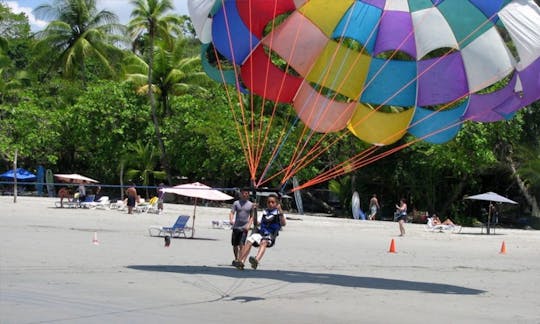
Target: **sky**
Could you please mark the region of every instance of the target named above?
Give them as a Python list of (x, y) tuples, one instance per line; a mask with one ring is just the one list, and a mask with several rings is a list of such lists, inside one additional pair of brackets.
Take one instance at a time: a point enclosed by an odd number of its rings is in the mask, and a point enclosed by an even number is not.
[[(36, 19), (32, 12), (33, 9), (42, 4), (54, 2), (52, 0), (7, 0), (6, 3), (15, 13), (25, 12), (28, 17), (33, 31), (38, 31), (46, 26), (47, 22)], [(129, 3), (129, 0), (97, 0), (98, 5), (98, 9), (105, 9), (113, 12), (117, 14), (121, 23), (125, 24), (129, 21), (132, 7)], [(174, 12), (178, 14), (188, 14), (187, 3), (188, 0), (173, 0)]]

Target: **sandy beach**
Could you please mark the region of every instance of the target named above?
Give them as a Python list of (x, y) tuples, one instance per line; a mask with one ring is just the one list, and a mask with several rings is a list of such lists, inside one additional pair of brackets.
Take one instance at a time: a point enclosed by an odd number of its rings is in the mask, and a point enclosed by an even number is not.
[[(480, 235), (480, 228), (463, 228), (460, 234), (427, 232), (422, 224), (406, 224), (407, 236), (399, 237), (398, 223), (295, 215), (280, 234), (275, 247), (269, 249), (256, 271), (247, 267), (242, 271), (231, 267), (230, 230), (213, 228), (212, 220), (227, 220), (228, 209), (197, 206), (195, 239), (173, 239), (170, 247), (165, 249), (163, 239), (148, 236), (148, 227), (152, 225), (171, 226), (180, 214), (193, 215), (193, 206), (166, 204), (164, 214), (133, 214), (112, 210), (54, 208), (55, 198), (19, 197), (15, 205), (12, 197), (2, 196), (0, 200), (0, 323), (154, 323), (171, 321), (194, 323), (413, 323), (430, 320), (447, 323), (540, 323), (540, 232), (497, 228), (495, 235)], [(396, 253), (388, 253), (391, 239), (395, 241)], [(95, 232), (100, 245), (92, 244)], [(507, 253), (499, 253), (504, 241)]]

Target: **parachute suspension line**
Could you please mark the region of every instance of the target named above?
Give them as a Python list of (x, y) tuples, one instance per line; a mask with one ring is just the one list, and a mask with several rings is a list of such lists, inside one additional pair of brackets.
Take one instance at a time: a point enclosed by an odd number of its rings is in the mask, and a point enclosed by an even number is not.
[[(251, 142), (251, 146), (253, 149), (250, 158), (252, 166), (252, 182), (256, 182), (256, 174), (258, 167), (256, 160), (257, 153), (258, 149), (258, 145), (255, 144), (255, 136), (256, 138), (255, 129), (255, 99), (254, 95), (250, 92), (250, 109), (251, 113), (250, 118), (250, 127), (251, 127), (249, 135)], [(252, 2), (248, 0), (249, 23), (249, 27), (253, 26), (252, 17)], [(253, 84), (253, 62), (254, 61), (250, 60), (250, 80)], [(248, 37), (249, 44), (249, 48), (254, 49), (252, 37)], [(261, 112), (264, 105), (264, 100), (263, 102), (261, 109)]]
[[(278, 145), (276, 145), (273, 151), (270, 159), (266, 165), (260, 177), (258, 182), (258, 186), (259, 186), (269, 181), (275, 177), (275, 175), (264, 181), (266, 174), (273, 163), (277, 158), (280, 152), (287, 140), (290, 134), (290, 131), (284, 135), (280, 136), (280, 140), (278, 141)], [(286, 169), (282, 169), (281, 171), (276, 174), (278, 174), (282, 173)], [(295, 122), (299, 120), (297, 118)], [(292, 130), (292, 128), (289, 129)]]
[[(462, 120), (440, 129), (438, 129), (430, 133), (395, 148), (386, 151), (374, 157), (367, 158), (365, 152), (361, 152), (353, 157), (344, 161), (332, 169), (320, 174), (307, 182), (309, 186), (323, 182), (333, 178), (353, 171), (377, 161), (387, 156), (429, 137), (466, 122)], [(467, 95), (464, 96), (455, 100), (454, 101), (442, 106), (439, 110), (445, 109), (446, 108)], [(383, 140), (383, 142), (395, 136), (392, 134)], [(371, 148), (366, 149), (371, 151)], [(298, 169), (302, 167), (303, 166), (299, 166)], [(373, 148), (378, 146), (372, 146)]]
[[(312, 130), (309, 131), (309, 135), (306, 135), (308, 128), (305, 124), (301, 136), (299, 136), (295, 150), (287, 168), (286, 176), (280, 181), (283, 185), (292, 175), (289, 177), (291, 171), (305, 151), (315, 132)], [(326, 84), (326, 82), (330, 76), (331, 68), (335, 63), (339, 48), (336, 47), (329, 62), (327, 66), (326, 72), (323, 74), (320, 84)], [(344, 33), (349, 25), (352, 17), (352, 14), (348, 15), (344, 28), (339, 41), (339, 44), (343, 44), (344, 38), (343, 40)], [(314, 107), (319, 100), (325, 87), (321, 87), (317, 91), (317, 97), (313, 104)], [(344, 67), (345, 61), (343, 60), (340, 64), (339, 70), (342, 70)], [(313, 114), (315, 110), (312, 110), (307, 118), (312, 119)], [(353, 2), (352, 8), (356, 7), (356, 2)], [(318, 118), (318, 124), (323, 118)], [(322, 139), (317, 142), (322, 143)], [(305, 110), (305, 107), (301, 108)]]
[(234, 108), (234, 105), (231, 94), (227, 85), (225, 82), (225, 78), (220, 60), (217, 51), (214, 46), (214, 53), (218, 66), (223, 83), (229, 105), (235, 124), (236, 129), (243, 153), (249, 168), (251, 175), (251, 169), (252, 169), (248, 153), (249, 151), (248, 147), (249, 143), (246, 143), (246, 138), (242, 136), (242, 133), (240, 123), (238, 120), (237, 114)]
[[(279, 153), (295, 127), (300, 117), (296, 116), (290, 126), (285, 137), (281, 136), (279, 141), (276, 144), (269, 160), (264, 169), (259, 181), (259, 185), (268, 181), (281, 173), (283, 170), (273, 176), (265, 181), (264, 178), (270, 167), (276, 159)], [(283, 90), (285, 85), (285, 75), (289, 72), (291, 58), (294, 55), (299, 36), (300, 28), (297, 28), (292, 46), (292, 49), (286, 62), (285, 73), (282, 77), (277, 97), (279, 97)], [(264, 141), (260, 151), (258, 162), (259, 164), (266, 144), (270, 137), (268, 136), (277, 107), (278, 103), (279, 102), (275, 101), (271, 117), (265, 132)], [(284, 124), (282, 133), (284, 133), (290, 118), (288, 118)], [(273, 16), (276, 16), (277, 6), (277, 1), (275, 3)], [(270, 50), (272, 47), (273, 41), (273, 37), (270, 38)], [(269, 62), (267, 63), (267, 76), (268, 74)], [(272, 30), (276, 27), (274, 25), (275, 21), (273, 21)], [(267, 86), (268, 79), (265, 80)], [(262, 128), (262, 122), (261, 124), (261, 130)]]
[[(264, 85), (264, 90), (262, 98), (261, 111), (259, 119), (259, 133), (257, 146), (258, 150), (255, 159), (257, 167), (260, 165), (265, 149), (269, 139), (269, 134), (273, 124), (278, 105), (278, 100), (274, 101), (272, 111), (269, 120), (264, 128), (264, 117), (266, 101), (266, 93), (269, 80), (268, 79), (271, 61), (271, 53), (269, 53), (267, 62), (266, 63), (266, 69)], [(283, 139), (283, 131), (277, 143), (274, 147), (271, 161), (273, 161), (278, 151), (278, 147), (282, 147), (279, 142)], [(281, 95), (285, 81), (285, 73), (281, 80), (279, 92), (277, 96)], [(275, 0), (272, 17), (276, 17), (277, 11), (277, 2)], [(269, 48), (272, 48), (274, 38), (273, 35), (270, 39), (270, 43)], [(275, 29), (275, 20), (273, 18), (271, 30)], [(287, 63), (287, 68), (285, 72), (286, 73), (289, 67)], [(265, 172), (268, 168), (268, 164), (265, 170)], [(252, 13), (250, 10), (250, 18)], [(262, 175), (259, 181), (261, 181)], [(264, 130), (264, 136), (263, 133), (263, 128)]]
[[(313, 160), (327, 151), (335, 144), (343, 138), (347, 133), (340, 136), (329, 145), (321, 149), (321, 145), (327, 136), (327, 134), (322, 135), (320, 139), (313, 145), (310, 151), (306, 154), (302, 160), (304, 166), (312, 162)], [(356, 66), (360, 59), (366, 48), (366, 44), (368, 44), (375, 35), (375, 28), (373, 28), (370, 34), (353, 62), (352, 67)], [(353, 69), (350, 67), (345, 76), (336, 89), (335, 93), (331, 99), (331, 100), (335, 100), (340, 91), (352, 73)], [(293, 173), (289, 172), (282, 180), (283, 183), (290, 179), (297, 171)], [(349, 15), (342, 33), (346, 31), (349, 24), (351, 15)], [(384, 10), (376, 25), (379, 25), (386, 12)], [(365, 86), (360, 93), (352, 101), (356, 101), (360, 98)], [(291, 165), (295, 164), (296, 165), (298, 161), (294, 160)], [(342, 44), (343, 37), (340, 37), (340, 44)], [(300, 167), (296, 166), (296, 170), (300, 170)], [(345, 61), (342, 61), (341, 70)], [(343, 111), (340, 116), (341, 116), (347, 112)], [(309, 156), (314, 156), (311, 158), (306, 161)], [(318, 123), (323, 119), (320, 118)], [(355, 6), (356, 2), (352, 5)], [(319, 96), (321, 93), (319, 90)]]
[[(245, 141), (246, 145), (244, 154), (247, 156), (247, 161), (251, 177), (253, 179), (255, 178), (256, 170), (254, 163), (253, 154), (253, 150), (250, 139), (250, 134), (247, 128), (246, 124), (246, 117), (245, 110), (240, 89), (240, 81), (237, 64), (234, 55), (231, 55), (234, 74), (238, 99), (239, 104), (242, 118), (242, 122), (244, 131)], [(229, 50), (234, 53), (228, 16), (227, 14), (227, 10), (223, 10), (225, 26), (228, 38)], [(222, 4), (222, 7), (225, 7), (225, 0), (221, 0)], [(234, 106), (231, 101), (231, 109), (234, 109)], [(237, 119), (234, 120), (238, 123)]]
[(300, 190), (329, 180), (336, 177), (353, 171), (375, 162), (399, 151), (421, 141), (426, 138), (463, 123), (464, 121), (461, 120), (444, 128), (437, 130), (433, 132), (391, 149), (372, 157), (368, 158), (361, 157), (360, 159), (357, 159), (358, 155), (336, 166), (323, 174), (317, 176), (298, 187), (293, 188), (292, 191)]

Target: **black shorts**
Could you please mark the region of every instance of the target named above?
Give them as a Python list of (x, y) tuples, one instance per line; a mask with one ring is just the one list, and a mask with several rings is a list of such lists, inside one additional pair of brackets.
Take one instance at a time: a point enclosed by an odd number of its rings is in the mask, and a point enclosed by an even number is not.
[(231, 244), (234, 246), (237, 246), (244, 245), (247, 237), (247, 231), (240, 229), (236, 228), (232, 230), (231, 240)]
[(407, 215), (401, 215), (401, 214), (397, 216), (396, 221), (404, 220), (406, 223), (407, 219)]
[(128, 196), (127, 201), (127, 206), (132, 207), (136, 206), (135, 205), (135, 197), (131, 196)]

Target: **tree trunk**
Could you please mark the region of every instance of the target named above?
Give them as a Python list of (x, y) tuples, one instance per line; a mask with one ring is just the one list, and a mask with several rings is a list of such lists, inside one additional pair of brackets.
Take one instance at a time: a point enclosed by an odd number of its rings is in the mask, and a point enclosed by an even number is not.
[(530, 194), (524, 181), (522, 180), (517, 171), (517, 168), (514, 161), (511, 156), (507, 156), (507, 161), (513, 176), (521, 192), (531, 207), (531, 214), (535, 217), (540, 218), (540, 210), (538, 202), (534, 196)]
[[(152, 87), (153, 71), (154, 47), (154, 38), (155, 36), (153, 32), (150, 32), (149, 39), (149, 59), (148, 66), (149, 64), (148, 73), (148, 94), (150, 102), (151, 108), (152, 119), (160, 153), (160, 160), (163, 167), (166, 173), (169, 185), (172, 184), (172, 180), (171, 175), (170, 168), (163, 139), (161, 135), (157, 113), (156, 102)], [(151, 27), (150, 30), (154, 30)]]
[(467, 182), (468, 176), (469, 175), (462, 175), (462, 176), (457, 186), (452, 186), (453, 189), (452, 192), (447, 195), (445, 202), (440, 211), (441, 215), (447, 215), (450, 207), (452, 203), (460, 199), (461, 194), (462, 196), (463, 189)]

